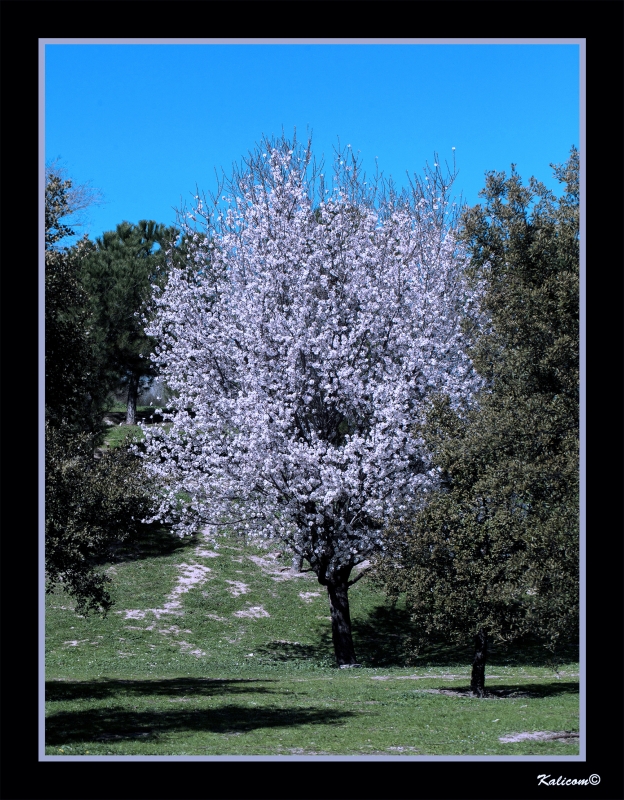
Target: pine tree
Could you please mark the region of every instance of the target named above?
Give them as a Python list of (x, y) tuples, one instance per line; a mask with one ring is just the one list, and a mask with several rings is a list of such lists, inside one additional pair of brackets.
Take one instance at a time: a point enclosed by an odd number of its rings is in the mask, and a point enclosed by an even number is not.
[(96, 240), (94, 249), (88, 258), (84, 259), (81, 279), (89, 294), (99, 358), (112, 389), (127, 387), (127, 409), (126, 424), (135, 425), (138, 394), (141, 381), (146, 387), (156, 374), (150, 359), (154, 341), (144, 333), (143, 316), (147, 309), (154, 286), (164, 282), (166, 271), (165, 246), (178, 235), (176, 229), (142, 219), (136, 226), (125, 221)]

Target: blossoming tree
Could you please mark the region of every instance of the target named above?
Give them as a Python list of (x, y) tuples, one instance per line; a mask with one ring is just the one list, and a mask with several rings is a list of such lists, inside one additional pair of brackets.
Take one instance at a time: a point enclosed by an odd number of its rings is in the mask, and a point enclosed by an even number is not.
[(331, 182), (313, 160), (310, 148), (284, 139), (264, 141), (209, 203), (196, 197), (196, 209), (184, 219), (191, 269), (172, 269), (165, 289), (155, 300), (155, 316), (146, 331), (159, 343), (153, 358), (173, 395), (169, 429), (146, 429), (146, 457), (165, 488), (159, 516), (175, 522), (180, 533), (194, 531), (198, 525), (241, 526), (251, 535), (281, 540), (299, 558), (307, 562), (329, 594), (335, 655), (339, 666), (355, 665), (347, 591), (364, 572), (351, 579), (352, 570), (381, 547), (385, 521), (407, 518), (422, 506), (438, 478), (430, 463), (426, 442), (413, 433), (424, 419), (428, 396), (442, 391), (455, 403), (474, 392), (478, 381), (465, 351), (470, 335), (464, 322), (477, 319), (478, 299), (463, 280), (464, 258), (448, 224), (450, 183), (437, 168), (401, 195), (383, 180), (368, 184), (350, 147), (338, 152)]

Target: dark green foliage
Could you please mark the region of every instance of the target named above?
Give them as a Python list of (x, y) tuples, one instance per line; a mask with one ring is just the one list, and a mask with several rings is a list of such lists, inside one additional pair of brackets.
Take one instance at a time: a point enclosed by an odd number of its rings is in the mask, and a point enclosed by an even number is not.
[(564, 406), (557, 414), (571, 430), (578, 415), (579, 226), (579, 152), (573, 149), (567, 163), (562, 166), (552, 165), (557, 178), (565, 184), (565, 193), (559, 200), (534, 178), (524, 188), (514, 168), (508, 181), (503, 174), (490, 173), (481, 196), (486, 197), (486, 206), (472, 208), (464, 215), (464, 237), (472, 253), (472, 269), (474, 277), (484, 277), (489, 282), (486, 306), (492, 318), (494, 329), (490, 335), (482, 337), (474, 354), (474, 361), (481, 374), (497, 383), (496, 389), (512, 396), (546, 395)]
[(137, 457), (124, 447), (103, 453), (100, 458), (94, 458), (93, 439), (89, 434), (72, 432), (66, 426), (54, 427), (46, 423), (46, 591), (51, 591), (60, 583), (76, 601), (76, 611), (82, 615), (92, 611), (107, 611), (112, 604), (107, 588), (111, 579), (97, 570), (97, 566), (110, 552), (111, 548), (140, 535), (145, 527), (141, 520), (152, 512), (151, 491)]
[(155, 375), (150, 359), (150, 354), (154, 348), (152, 339), (145, 334), (143, 317), (146, 312), (155, 285), (162, 285), (166, 277), (166, 262), (165, 251), (168, 243), (177, 236), (177, 231), (151, 221), (142, 220), (136, 225), (124, 222), (97, 239), (94, 250), (82, 262), (81, 280), (90, 297), (90, 308), (94, 323), (94, 335), (99, 358), (111, 390), (126, 386), (128, 390), (128, 424), (135, 424), (136, 404), (140, 382), (148, 383)]
[(72, 248), (61, 248), (59, 242), (74, 231), (60, 221), (72, 215), (72, 181), (63, 179), (52, 169), (46, 175), (45, 328), (46, 421), (45, 428), (45, 564), (47, 593), (61, 583), (74, 598), (79, 614), (95, 610), (106, 611), (112, 603), (106, 587), (110, 580), (97, 570), (97, 563), (111, 547), (137, 534), (142, 526), (141, 519), (151, 512), (153, 487), (148, 484), (139, 460), (122, 446), (97, 458), (96, 447), (102, 440), (102, 420), (107, 388), (101, 372), (93, 334), (94, 326), (89, 311), (89, 296), (79, 281), (82, 265), (94, 246), (85, 238)]
[(424, 434), (431, 443), (435, 463), (443, 471), (444, 487), (407, 530), (394, 531), (390, 538), (392, 555), (378, 565), (378, 575), (392, 593), (404, 592), (424, 639), (434, 632), (469, 641), (483, 632), (489, 641), (507, 642), (529, 633), (553, 651), (578, 635), (579, 517), (579, 158), (574, 147), (566, 165), (554, 167), (557, 178), (565, 184), (565, 193), (559, 200), (533, 178), (525, 188), (513, 168), (511, 176), (489, 173), (482, 193), (486, 205), (467, 210), (463, 218), (463, 237), (470, 250), (472, 279), (487, 281), (486, 306), (492, 328), (480, 337), (472, 354), (475, 366), (488, 383), (476, 406), (459, 417), (441, 398), (433, 405)]
[(107, 389), (102, 383), (93, 346), (93, 331), (88, 309), (88, 297), (79, 280), (82, 262), (94, 246), (85, 237), (71, 248), (60, 247), (59, 242), (75, 232), (61, 221), (71, 216), (72, 181), (63, 178), (51, 167), (46, 174), (45, 215), (46, 220), (45, 245), (45, 353), (46, 420), (55, 425), (65, 424), (75, 430), (87, 430), (102, 436), (101, 419)]
[(87, 297), (77, 279), (80, 261), (90, 244), (84, 241), (70, 251), (62, 252), (48, 249), (45, 254), (45, 350), (46, 378), (46, 416), (49, 420), (59, 424), (64, 420), (69, 421), (81, 428), (85, 426), (89, 412), (89, 389), (93, 386), (91, 371), (93, 360), (93, 350), (89, 335), (89, 323), (87, 307)]

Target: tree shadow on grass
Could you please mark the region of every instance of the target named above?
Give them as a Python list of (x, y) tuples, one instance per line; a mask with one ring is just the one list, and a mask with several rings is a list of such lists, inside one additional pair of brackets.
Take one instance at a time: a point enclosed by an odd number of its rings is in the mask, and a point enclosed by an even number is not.
[(524, 696), (532, 698), (544, 698), (557, 696), (567, 694), (579, 694), (579, 683), (555, 680), (547, 684), (542, 683), (538, 684), (520, 684), (515, 686), (498, 688), (494, 686), (488, 688), (486, 684), (486, 689), (494, 696), (503, 698), (508, 697), (519, 697)]
[(120, 695), (149, 696), (213, 696), (226, 694), (256, 693), (260, 694), (277, 693), (277, 690), (254, 685), (260, 683), (264, 684), (274, 682), (270, 679), (260, 681), (252, 679), (184, 678), (145, 680), (101, 679), (93, 681), (47, 681), (45, 687), (45, 699), (49, 702), (57, 702), (79, 700), (97, 700)]
[(182, 538), (178, 536), (165, 526), (158, 527), (145, 525), (138, 534), (121, 543), (113, 545), (106, 554), (97, 561), (98, 565), (107, 564), (113, 564), (171, 555), (181, 550), (185, 550), (191, 547), (196, 547), (199, 543), (198, 535), (196, 534)]
[(321, 633), (317, 644), (307, 644), (274, 640), (261, 647), (257, 647), (255, 652), (258, 657), (258, 664), (309, 662), (319, 666), (332, 666), (335, 662), (334, 653), (330, 635)]
[[(579, 694), (579, 682), (567, 682), (555, 680), (547, 684), (520, 684), (513, 686), (498, 687), (495, 683), (491, 686), (486, 678), (485, 691), (485, 697), (491, 699), (520, 698), (529, 698), (533, 699), (550, 697), (568, 694)], [(447, 685), (424, 691), (436, 692), (451, 696), (473, 696), (469, 685), (459, 686), (451, 688)]]
[(46, 745), (54, 746), (83, 742), (138, 739), (153, 741), (169, 734), (184, 732), (204, 732), (222, 734), (246, 733), (259, 728), (277, 728), (316, 724), (334, 724), (357, 714), (346, 711), (307, 709), (283, 709), (275, 706), (256, 708), (233, 705), (228, 705), (213, 709), (150, 711), (132, 712), (120, 707), (63, 712), (51, 715), (46, 721)]
[[(409, 641), (409, 636), (414, 630), (409, 613), (401, 609), (384, 606), (378, 606), (363, 619), (352, 619), (352, 631), (356, 655), (359, 663), (367, 667), (377, 667), (404, 666), (406, 662), (406, 645)], [(320, 666), (335, 666), (335, 658), (329, 622), (323, 629), (318, 631), (316, 643), (304, 643), (275, 640), (256, 650), (258, 656), (268, 662), (298, 662), (305, 661)]]
[[(579, 661), (579, 648), (577, 643), (569, 643), (561, 646), (554, 654), (533, 638), (528, 636), (508, 644), (492, 642), (488, 647), (487, 666), (490, 670), (499, 667), (552, 667), (559, 664)], [(439, 635), (431, 635), (426, 643), (417, 649), (415, 645), (416, 639), (407, 642), (407, 661), (410, 666), (427, 667), (456, 667), (471, 668), (474, 655), (474, 647), (469, 638), (465, 643), (450, 642)]]
[(491, 653), (488, 660), (494, 666), (532, 666), (541, 667), (567, 663), (579, 663), (579, 642), (569, 642), (561, 645), (554, 653), (546, 649), (543, 644), (531, 637), (525, 637), (507, 646), (494, 645), (490, 647)]
[(365, 618), (352, 620), (352, 629), (355, 649), (358, 659), (364, 666), (379, 667), (405, 666), (409, 658), (410, 643), (416, 629), (408, 611), (391, 605), (380, 605), (373, 608)]
[[(355, 651), (359, 662), (365, 667), (450, 667), (467, 669), (471, 667), (474, 655), (473, 642), (469, 639), (463, 643), (456, 643), (438, 635), (430, 635), (424, 644), (420, 641), (420, 631), (417, 622), (412, 620), (410, 612), (395, 605), (386, 604), (374, 607), (365, 617), (352, 619), (352, 629)], [(569, 643), (560, 647), (554, 655), (541, 643), (530, 637), (525, 637), (507, 645), (495, 643), (490, 643), (487, 664), (489, 668), (512, 666), (552, 667), (553, 665), (578, 661), (579, 653), (578, 643)], [(259, 649), (259, 654), (274, 662), (308, 661), (322, 666), (335, 665), (335, 660), (329, 625), (319, 632), (317, 642), (313, 644), (274, 641)]]

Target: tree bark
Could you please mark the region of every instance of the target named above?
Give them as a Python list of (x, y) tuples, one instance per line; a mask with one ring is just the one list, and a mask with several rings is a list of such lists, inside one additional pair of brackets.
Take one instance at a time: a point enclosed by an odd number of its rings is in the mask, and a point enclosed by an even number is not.
[(341, 666), (352, 666), (357, 664), (352, 637), (348, 595), (348, 588), (347, 579), (336, 582), (327, 582), (327, 588), (330, 605), (332, 629), (332, 637), (337, 664)]
[(132, 372), (130, 375), (128, 387), (127, 407), (126, 424), (129, 425), (136, 425), (136, 417), (139, 381), (139, 374)]
[(487, 656), (487, 634), (484, 628), (480, 628), (475, 638), (475, 650), (471, 676), (471, 689), (472, 693), (479, 697), (484, 697), (485, 693), (485, 667)]

